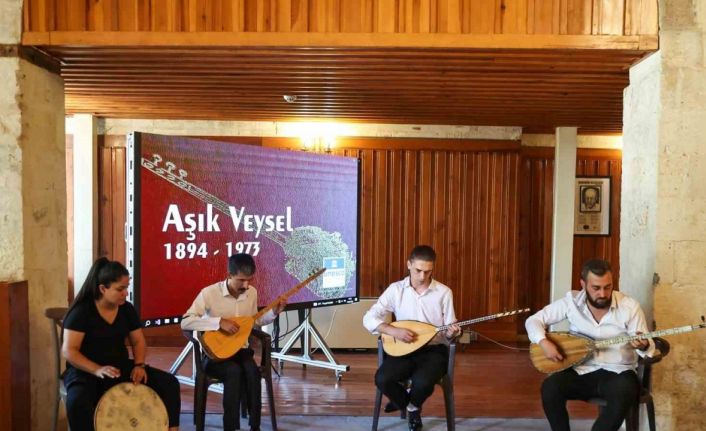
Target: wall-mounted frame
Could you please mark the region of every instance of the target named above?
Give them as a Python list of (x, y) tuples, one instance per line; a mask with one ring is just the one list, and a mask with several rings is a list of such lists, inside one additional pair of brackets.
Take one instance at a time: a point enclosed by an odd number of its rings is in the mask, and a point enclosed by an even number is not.
[(575, 211), (574, 234), (582, 236), (609, 236), (611, 232), (611, 177), (597, 176), (582, 176), (576, 178), (575, 189)]

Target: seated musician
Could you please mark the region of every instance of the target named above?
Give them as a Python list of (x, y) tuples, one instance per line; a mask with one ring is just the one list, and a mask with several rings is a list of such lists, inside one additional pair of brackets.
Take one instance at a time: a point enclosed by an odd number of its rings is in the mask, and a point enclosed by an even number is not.
[[(257, 290), (250, 283), (256, 271), (254, 259), (248, 254), (241, 253), (230, 256), (228, 262), (228, 273), (226, 279), (206, 287), (201, 290), (184, 316), (181, 325), (183, 329), (200, 331), (219, 330), (234, 335), (239, 329), (236, 323), (226, 318), (230, 317), (253, 316), (258, 312)], [(239, 429), (239, 415), (241, 384), (244, 380), (247, 389), (251, 431), (260, 430), (261, 404), (261, 376), (253, 357), (254, 353), (250, 347), (241, 349), (231, 359), (216, 362), (205, 358), (205, 367), (206, 373), (222, 381), (224, 389), (223, 394), (223, 430), (228, 431)], [(259, 326), (271, 323), (279, 312), (283, 310), (286, 304), (286, 300), (282, 300), (254, 323)]]
[[(607, 400), (607, 407), (603, 409), (592, 427), (592, 431), (605, 431), (618, 430), (639, 395), (639, 382), (636, 374), (637, 354), (651, 356), (654, 350), (654, 343), (646, 340), (635, 340), (629, 343), (618, 344), (599, 350), (586, 362), (548, 376), (542, 384), (541, 393), (545, 414), (553, 431), (568, 431), (570, 427), (566, 404), (566, 400), (587, 400), (595, 396)], [(546, 358), (555, 362), (563, 360), (561, 348), (545, 337), (546, 328), (567, 319), (572, 331), (597, 339), (604, 339), (624, 335), (634, 335), (647, 332), (645, 318), (639, 302), (613, 289), (611, 265), (605, 260), (593, 259), (583, 263), (580, 282), (582, 290), (570, 292), (563, 298), (552, 303), (527, 319), (525, 324), (530, 340), (541, 347)]]
[[(417, 335), (409, 329), (397, 328), (385, 322), (390, 312), (399, 320), (416, 320), (437, 326), (448, 325), (456, 322), (451, 289), (431, 278), (437, 253), (430, 246), (418, 245), (412, 251), (407, 262), (409, 276), (390, 285), (366, 314), (363, 319), (364, 327), (374, 334), (386, 334), (404, 342), (413, 342)], [(390, 411), (401, 409), (407, 409), (409, 429), (415, 431), (422, 429), (421, 410), (423, 403), (432, 393), (436, 384), (446, 374), (448, 361), (448, 341), (461, 333), (461, 328), (457, 325), (452, 325), (446, 332), (440, 333), (427, 345), (409, 354), (397, 357), (387, 356), (375, 376), (376, 386), (391, 400), (385, 410)], [(409, 393), (402, 384), (411, 378), (411, 386)]]
[[(178, 430), (180, 409), (180, 390), (178, 382), (173, 375), (146, 365), (146, 343), (138, 315), (132, 304), (126, 301), (128, 293), (129, 272), (121, 263), (100, 257), (93, 264), (85, 281), (70, 307), (63, 321), (63, 342), (62, 351), (68, 365), (63, 377), (67, 393), (66, 407), (69, 425), (72, 430), (90, 431), (94, 430), (94, 411), (102, 394), (116, 384), (124, 382), (144, 383), (157, 393), (165, 405), (168, 414), (170, 430)], [(127, 337), (132, 349), (133, 359), (129, 358), (125, 341)]]

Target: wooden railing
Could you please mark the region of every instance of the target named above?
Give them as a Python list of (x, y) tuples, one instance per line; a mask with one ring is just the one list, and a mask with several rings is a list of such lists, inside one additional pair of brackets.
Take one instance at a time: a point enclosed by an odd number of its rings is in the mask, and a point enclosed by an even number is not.
[(658, 13), (657, 0), (307, 0), (150, 0), (25, 0), (24, 32), (78, 31), (163, 32), (228, 32), (379, 33), (547, 35), (616, 35), (621, 36), (656, 35), (658, 30)]

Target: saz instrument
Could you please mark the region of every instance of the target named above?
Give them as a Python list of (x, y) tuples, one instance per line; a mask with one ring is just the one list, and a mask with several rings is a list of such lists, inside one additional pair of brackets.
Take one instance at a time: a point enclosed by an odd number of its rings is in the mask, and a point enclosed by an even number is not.
[[(415, 333), (416, 337), (414, 341), (407, 343), (386, 334), (381, 335), (384, 351), (391, 356), (404, 356), (417, 350), (429, 343), (435, 336), (439, 332), (447, 330), (452, 325), (435, 326), (431, 324), (414, 320), (402, 320), (389, 323), (393, 327), (407, 329)], [(485, 321), (491, 320), (522, 313), (529, 312), (529, 308), (500, 313), (455, 323), (460, 326), (465, 326)]]
[(103, 394), (98, 403), (94, 415), (94, 427), (96, 431), (166, 431), (168, 427), (168, 414), (165, 406), (155, 391), (143, 384), (135, 384), (131, 382), (116, 384)]
[(228, 334), (220, 330), (208, 331), (199, 333), (198, 337), (205, 352), (211, 359), (217, 360), (225, 360), (236, 354), (246, 343), (256, 320), (265, 314), (277, 303), (282, 299), (286, 299), (293, 295), (309, 283), (325, 272), (325, 267), (314, 272), (307, 278), (288, 291), (278, 297), (270, 304), (262, 309), (253, 316), (239, 316), (226, 318), (239, 326), (238, 331), (233, 334)]
[(539, 344), (530, 344), (530, 359), (534, 367), (541, 372), (550, 374), (561, 371), (584, 362), (592, 356), (594, 352), (610, 345), (626, 343), (633, 341), (690, 332), (699, 329), (706, 328), (706, 323), (685, 326), (662, 330), (631, 336), (626, 335), (602, 340), (595, 340), (585, 335), (566, 332), (546, 332), (546, 337), (555, 344), (564, 358), (562, 361), (555, 362), (547, 358)]

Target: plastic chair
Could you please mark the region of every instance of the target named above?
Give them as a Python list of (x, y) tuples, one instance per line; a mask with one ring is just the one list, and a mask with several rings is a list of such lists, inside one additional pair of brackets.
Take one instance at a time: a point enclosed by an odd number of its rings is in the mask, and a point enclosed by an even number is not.
[[(670, 350), (670, 344), (663, 338), (657, 337), (653, 339), (656, 346), (657, 353), (652, 357), (639, 358), (637, 372), (640, 385), (640, 394), (635, 404), (628, 413), (625, 420), (626, 431), (639, 431), (640, 404), (645, 404), (647, 410), (648, 422), (650, 431), (656, 431), (655, 413), (654, 402), (651, 392), (652, 380), (651, 381), (652, 369), (652, 365), (657, 363), (667, 356)], [(592, 398), (587, 401), (596, 405), (601, 409), (608, 405), (606, 400), (601, 398)]]
[[(455, 431), (455, 407), (453, 382), (456, 348), (456, 342), (454, 341), (449, 344), (449, 355), (447, 368), (447, 372), (437, 384), (441, 386), (444, 396), (447, 427), (447, 431)], [(382, 392), (377, 388), (374, 407), (373, 418), (372, 431), (377, 431), (382, 401)], [(378, 338), (378, 367), (382, 365), (384, 358), (384, 352), (381, 338)], [(406, 419), (406, 409), (402, 408), (400, 411), (400, 418)]]
[[(194, 422), (196, 427), (196, 431), (203, 431), (205, 427), (205, 419), (208, 388), (212, 384), (222, 383), (218, 379), (208, 376), (205, 371), (203, 358), (201, 353), (201, 347), (198, 339), (194, 336), (192, 331), (185, 331), (182, 333), (192, 344), (194, 349), (195, 373), (194, 398)], [(259, 340), (262, 348), (259, 369), (261, 376), (265, 381), (272, 427), (273, 431), (277, 431), (276, 413), (272, 381), (271, 344), (271, 339), (270, 335), (258, 329), (253, 328), (250, 337), (250, 344), (254, 338)], [(246, 417), (247, 407), (247, 401), (246, 397), (242, 397), (243, 402), (241, 405), (242, 417)]]
[(57, 395), (55, 399), (55, 405), (53, 410), (52, 425), (52, 430), (56, 431), (58, 425), (59, 405), (60, 401), (66, 402), (66, 389), (64, 385), (61, 367), (61, 345), (63, 337), (63, 327), (62, 329), (63, 320), (68, 308), (63, 307), (57, 308), (47, 308), (44, 313), (47, 318), (51, 320), (52, 330), (52, 341), (54, 345), (55, 359), (55, 374), (57, 378)]

